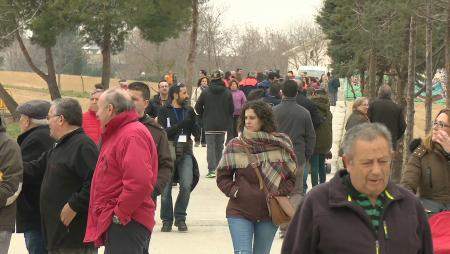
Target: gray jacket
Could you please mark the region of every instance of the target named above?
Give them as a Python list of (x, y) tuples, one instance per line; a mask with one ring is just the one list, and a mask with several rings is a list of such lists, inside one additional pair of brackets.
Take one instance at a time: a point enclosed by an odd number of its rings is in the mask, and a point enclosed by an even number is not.
[(16, 200), (21, 191), (23, 172), (23, 166), (20, 148), (16, 141), (7, 136), (4, 126), (0, 126), (0, 199), (0, 231), (7, 231), (14, 232), (15, 228), (16, 208)]
[(278, 127), (277, 131), (287, 134), (291, 138), (297, 158), (298, 165), (302, 165), (310, 158), (313, 153), (316, 140), (316, 136), (310, 114), (305, 108), (297, 104), (295, 98), (283, 98), (280, 104), (274, 107), (273, 109)]

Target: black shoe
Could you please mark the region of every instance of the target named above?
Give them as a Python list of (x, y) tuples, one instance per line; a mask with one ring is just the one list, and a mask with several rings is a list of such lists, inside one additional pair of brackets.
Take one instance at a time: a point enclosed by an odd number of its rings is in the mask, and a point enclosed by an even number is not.
[(179, 222), (175, 222), (175, 227), (176, 225), (178, 227), (178, 231), (183, 232), (189, 231), (188, 230), (188, 228), (185, 222), (186, 221), (177, 221)]
[(165, 221), (164, 223), (163, 221), (163, 225), (161, 229), (161, 232), (171, 232), (172, 230), (172, 222)]
[(202, 147), (206, 147), (206, 144), (201, 144)]

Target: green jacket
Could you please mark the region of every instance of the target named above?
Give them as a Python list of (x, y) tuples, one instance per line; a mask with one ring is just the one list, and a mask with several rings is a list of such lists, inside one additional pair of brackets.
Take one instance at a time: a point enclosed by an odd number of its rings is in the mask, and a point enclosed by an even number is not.
[(16, 141), (10, 138), (6, 133), (5, 127), (0, 125), (0, 231), (7, 231), (14, 232), (15, 228), (16, 208), (16, 200), (22, 188), (23, 166), (20, 148)]
[(316, 134), (316, 143), (314, 151), (314, 154), (325, 154), (329, 152), (332, 146), (333, 135), (332, 130), (332, 114), (330, 110), (330, 106), (329, 99), (327, 95), (315, 95), (310, 98), (312, 102), (316, 105), (321, 119), (322, 124), (315, 130)]

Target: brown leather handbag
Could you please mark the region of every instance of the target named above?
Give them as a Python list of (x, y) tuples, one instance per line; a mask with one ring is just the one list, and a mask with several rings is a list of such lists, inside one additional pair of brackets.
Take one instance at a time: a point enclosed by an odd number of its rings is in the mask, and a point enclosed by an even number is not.
[(286, 196), (272, 196), (269, 192), (263, 180), (259, 169), (258, 168), (256, 163), (252, 162), (252, 159), (248, 150), (247, 151), (247, 155), (249, 159), (251, 167), (254, 169), (259, 181), (260, 190), (264, 191), (266, 195), (266, 199), (269, 211), (269, 215), (272, 217), (272, 222), (276, 225), (281, 225), (289, 223), (295, 212), (294, 208)]

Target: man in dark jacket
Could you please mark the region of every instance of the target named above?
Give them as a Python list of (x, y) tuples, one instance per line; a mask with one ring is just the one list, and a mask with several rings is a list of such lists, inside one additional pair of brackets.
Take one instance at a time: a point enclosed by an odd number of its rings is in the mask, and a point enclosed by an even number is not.
[(16, 200), (20, 192), (21, 192), (23, 171), (22, 159), (19, 145), (6, 134), (6, 129), (3, 124), (2, 119), (0, 115), (0, 253), (8, 253), (12, 232), (14, 232), (16, 215)]
[[(296, 103), (297, 85), (295, 81), (291, 80), (286, 80), (282, 86), (282, 95), (283, 97), (281, 103), (273, 108), (276, 121), (278, 125), (278, 131), (287, 134), (291, 139), (297, 159), (297, 166), (295, 186), (290, 196), (290, 200), (294, 207), (298, 206), (304, 193), (303, 190), (303, 175), (304, 165), (313, 153), (316, 140), (316, 136), (309, 112), (304, 108)], [(282, 228), (280, 232), (284, 232), (285, 228)]]
[(282, 254), (299, 253), (336, 253), (355, 254), (365, 253), (408, 254), (412, 253), (433, 254), (433, 245), (427, 217), (425, 211), (418, 198), (408, 191), (389, 180), (392, 154), (390, 133), (382, 124), (365, 123), (354, 127), (346, 133), (343, 142), (344, 159), (348, 169), (339, 171), (331, 181), (316, 187), (307, 194), (294, 216), (288, 229), (282, 248)]
[(165, 80), (161, 80), (158, 84), (158, 94), (156, 94), (150, 102), (149, 106), (146, 108), (146, 112), (150, 117), (154, 118), (158, 116), (159, 110), (162, 106), (166, 104), (168, 100), (169, 83)]
[[(160, 215), (163, 222), (161, 232), (170, 232), (175, 218), (175, 224), (178, 228), (178, 231), (185, 232), (188, 230), (187, 226), (185, 222), (187, 214), (186, 212), (190, 197), (192, 191), (198, 182), (199, 176), (198, 165), (193, 154), (193, 145), (191, 135), (198, 137), (200, 134), (195, 121), (195, 113), (193, 109), (186, 104), (188, 97), (186, 86), (183, 84), (178, 84), (171, 87), (169, 91), (169, 98), (170, 102), (160, 109), (158, 117), (158, 123), (166, 130), (172, 155), (174, 159), (174, 174), (172, 180), (166, 186), (162, 194), (161, 201), (161, 211)], [(179, 182), (179, 192), (174, 208), (172, 201), (172, 182)]]
[(160, 195), (169, 181), (172, 175), (173, 166), (173, 162), (171, 157), (167, 135), (163, 127), (154, 120), (149, 115), (145, 114), (145, 109), (150, 106), (149, 103), (150, 91), (147, 85), (141, 82), (133, 82), (128, 87), (127, 91), (134, 103), (136, 108), (136, 112), (140, 115), (139, 121), (144, 124), (150, 132), (157, 147), (158, 159), (158, 173), (157, 182), (152, 195), (154, 201), (156, 201), (156, 197)]
[(392, 136), (392, 141), (393, 149), (396, 149), (398, 140), (402, 137), (405, 131), (406, 127), (405, 119), (404, 117), (402, 108), (391, 100), (391, 89), (389, 85), (382, 85), (379, 89), (378, 94), (378, 98), (372, 102), (371, 102), (369, 106), (368, 115), (370, 122), (376, 122), (384, 124), (388, 129)]
[(202, 92), (195, 106), (195, 111), (202, 117), (205, 130), (207, 147), (208, 174), (205, 176), (208, 178), (215, 178), (215, 170), (221, 158), (225, 142), (225, 135), (232, 129), (234, 108), (233, 99), (231, 93), (225, 86), (223, 79), (222, 71), (219, 70), (212, 73), (211, 80), (211, 84), (208, 89)]
[[(48, 121), (46, 118), (50, 107), (50, 102), (43, 100), (32, 100), (17, 107), (16, 111), (21, 114), (19, 122), (21, 133), (18, 138), (17, 141), (21, 149), (23, 162), (27, 162), (38, 159), (42, 154), (52, 148), (54, 141), (49, 132)], [(36, 254), (47, 253), (46, 247), (42, 235), (40, 209), (39, 203), (40, 199), (40, 191), (42, 179), (36, 179), (36, 182), (30, 182), (24, 181), (22, 191), (18, 197), (17, 206), (16, 233), (24, 233), (26, 246), (30, 254)], [(30, 178), (25, 177), (25, 181)]]
[(310, 114), (314, 129), (318, 128), (322, 122), (319, 113), (315, 104), (309, 100), (306, 96), (306, 92), (301, 85), (298, 85), (298, 92), (296, 98), (296, 100), (297, 104), (307, 109)]
[(332, 106), (336, 106), (337, 96), (338, 90), (340, 86), (340, 82), (338, 78), (334, 77), (329, 71), (327, 74), (328, 80), (328, 92), (330, 99), (330, 105)]
[(49, 122), (50, 134), (56, 141), (52, 149), (41, 155), (39, 159), (24, 163), (24, 180), (29, 183), (38, 183), (42, 180), (40, 195), (40, 207), (42, 231), (49, 253), (97, 253), (96, 249), (90, 244), (83, 244), (83, 238), (86, 230), (87, 216), (92, 175), (98, 158), (98, 151), (94, 142), (86, 135), (81, 127), (82, 121), (82, 108), (76, 99), (65, 98), (53, 101), (47, 116)]

